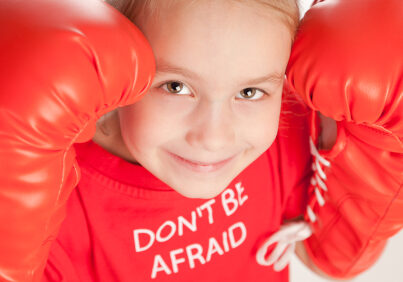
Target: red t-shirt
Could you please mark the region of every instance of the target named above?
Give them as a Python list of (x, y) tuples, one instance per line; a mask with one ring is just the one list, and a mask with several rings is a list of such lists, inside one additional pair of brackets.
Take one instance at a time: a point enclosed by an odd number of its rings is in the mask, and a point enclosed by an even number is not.
[(121, 282), (132, 281), (267, 281), (275, 282), (288, 281), (288, 269), (276, 273), (272, 268), (258, 265), (255, 258), (257, 249), (268, 236), (278, 230), (283, 220), (300, 215), (305, 205), (305, 195), (310, 172), (310, 158), (306, 128), (299, 121), (280, 125), (278, 137), (269, 149), (234, 179), (227, 189), (213, 199), (190, 199), (182, 196), (155, 177), (144, 168), (127, 162), (109, 153), (93, 142), (76, 145), (77, 157), (82, 173), (81, 181), (70, 197), (67, 208), (67, 216), (53, 245), (45, 272), (45, 281), (117, 281)]

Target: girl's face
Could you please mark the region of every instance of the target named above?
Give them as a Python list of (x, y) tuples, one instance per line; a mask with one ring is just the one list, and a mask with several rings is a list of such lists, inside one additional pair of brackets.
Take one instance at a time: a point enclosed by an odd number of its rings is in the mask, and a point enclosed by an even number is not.
[(269, 148), (276, 136), (278, 127), (284, 74), (291, 47), (291, 34), (279, 17), (268, 8), (252, 3), (245, 4), (234, 1), (199, 1), (193, 4), (160, 6), (158, 20), (145, 22), (139, 25), (152, 46), (156, 60), (157, 70), (155, 78), (148, 94), (140, 102), (118, 109), (123, 139), (133, 157), (150, 172), (184, 196), (194, 198), (209, 198), (215, 196), (225, 189), (237, 175)]

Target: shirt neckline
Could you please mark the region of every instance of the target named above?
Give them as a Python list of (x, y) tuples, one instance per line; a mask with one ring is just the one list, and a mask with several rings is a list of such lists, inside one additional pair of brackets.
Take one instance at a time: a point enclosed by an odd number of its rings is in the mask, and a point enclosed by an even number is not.
[(74, 144), (79, 164), (84, 163), (107, 177), (127, 185), (138, 187), (150, 190), (165, 191), (174, 191), (173, 189), (153, 175), (153, 174), (140, 165), (131, 163), (119, 157), (112, 154), (91, 140), (85, 143), (78, 143)]

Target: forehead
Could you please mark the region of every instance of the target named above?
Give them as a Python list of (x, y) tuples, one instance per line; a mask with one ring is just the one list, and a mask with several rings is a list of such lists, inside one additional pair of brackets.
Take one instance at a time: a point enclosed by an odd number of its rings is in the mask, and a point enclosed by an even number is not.
[(154, 20), (144, 23), (142, 28), (154, 51), (157, 62), (157, 72), (159, 61), (177, 64), (189, 68), (207, 77), (213, 73), (218, 80), (224, 72), (228, 78), (233, 73), (231, 79), (242, 74), (253, 76), (253, 68), (257, 72), (284, 72), (285, 66), (288, 59), (291, 42), (291, 35), (287, 27), (276, 13), (272, 13), (268, 7), (262, 9), (262, 5), (254, 5), (241, 1), (234, 1), (217, 0), (213, 1), (190, 1), (185, 4), (181, 1), (176, 1), (159, 7), (159, 15)]

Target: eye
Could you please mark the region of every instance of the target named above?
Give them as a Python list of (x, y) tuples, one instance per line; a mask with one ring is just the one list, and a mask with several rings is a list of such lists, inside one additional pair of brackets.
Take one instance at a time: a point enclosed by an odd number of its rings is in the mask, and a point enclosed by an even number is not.
[(160, 87), (169, 93), (182, 95), (187, 95), (191, 94), (191, 92), (187, 86), (181, 82), (179, 81), (170, 81), (165, 83)]
[(237, 94), (237, 98), (239, 98), (247, 100), (257, 100), (262, 98), (265, 94), (263, 91), (256, 88), (246, 88), (242, 90)]

